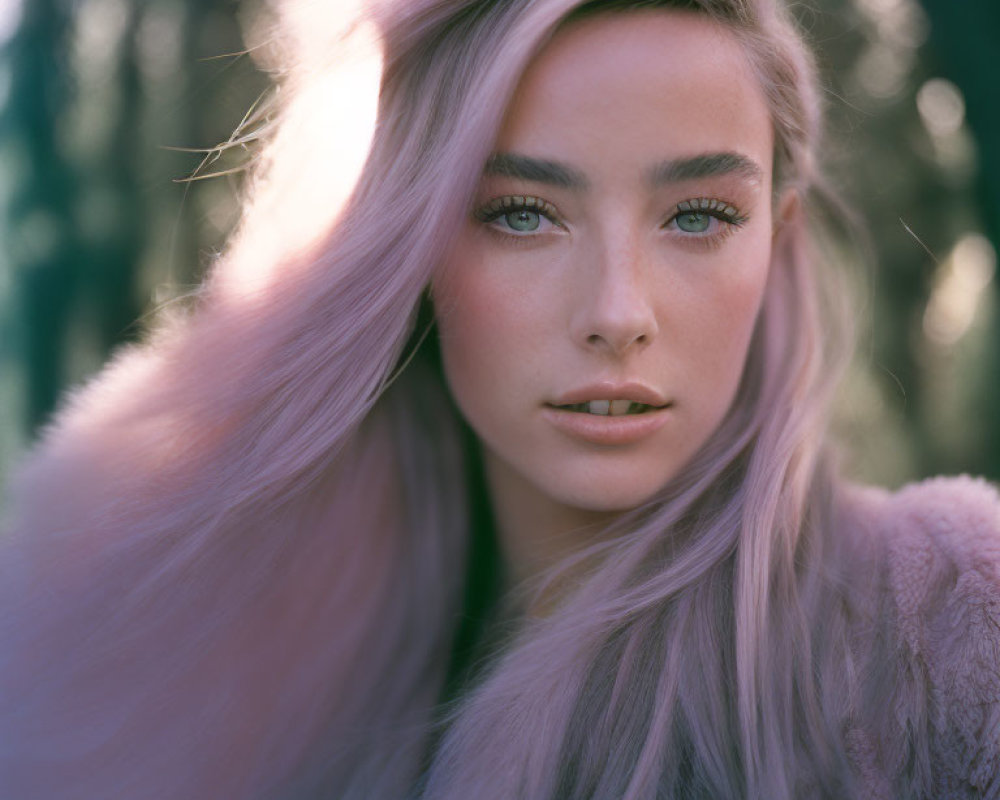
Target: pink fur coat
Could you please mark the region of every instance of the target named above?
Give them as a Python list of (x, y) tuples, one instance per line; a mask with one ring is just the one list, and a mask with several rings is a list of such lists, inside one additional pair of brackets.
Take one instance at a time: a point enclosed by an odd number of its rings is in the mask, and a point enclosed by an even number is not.
[(861, 696), (853, 699), (854, 713), (845, 730), (848, 752), (863, 787), (862, 798), (1000, 798), (1000, 499), (989, 483), (964, 477), (931, 479), (893, 493), (868, 488), (851, 491), (844, 523), (857, 557), (855, 568), (869, 588), (856, 606), (863, 611), (853, 623), (858, 661), (853, 666), (861, 671)]
[[(847, 710), (841, 729), (861, 799), (874, 800), (909, 798), (1000, 798), (1000, 496), (986, 481), (964, 477), (933, 479), (893, 493), (871, 488), (848, 488), (843, 495), (839, 531), (845, 546), (845, 578), (851, 645), (846, 667), (853, 695), (836, 704)], [(101, 737), (103, 725), (118, 724), (103, 706), (61, 707), (57, 728), (39, 728), (40, 720), (26, 719), (20, 694), (0, 693), (0, 798), (14, 800), (104, 800), (112, 795), (91, 788), (106, 780), (128, 789), (128, 800), (161, 799), (180, 796), (148, 780), (151, 772), (166, 778), (164, 785), (211, 786), (218, 776), (199, 778), (197, 758), (178, 774), (176, 765), (117, 760), (109, 752), (101, 779), (90, 754), (79, 757), (89, 746), (87, 736)], [(163, 752), (156, 739), (177, 736), (178, 729), (157, 728), (123, 744), (128, 752)], [(62, 607), (74, 586), (51, 584), (39, 596)], [(251, 783), (233, 797), (257, 797), (260, 784)], [(0, 652), (0, 668), (16, 663), (16, 653)], [(196, 747), (198, 726), (187, 720), (183, 727)], [(1, 565), (7, 582), (18, 577), (14, 563)], [(184, 642), (180, 639), (164, 642), (164, 654), (176, 651)], [(230, 765), (250, 781), (253, 770), (244, 763)], [(23, 693), (36, 679), (20, 670)], [(824, 619), (815, 620), (815, 632), (822, 637)], [(162, 654), (155, 656), (154, 667), (164, 669)], [(117, 692), (113, 684), (94, 693)], [(271, 696), (270, 687), (260, 686), (264, 698)], [(56, 664), (35, 664), (43, 671)], [(237, 718), (231, 732), (241, 731)]]

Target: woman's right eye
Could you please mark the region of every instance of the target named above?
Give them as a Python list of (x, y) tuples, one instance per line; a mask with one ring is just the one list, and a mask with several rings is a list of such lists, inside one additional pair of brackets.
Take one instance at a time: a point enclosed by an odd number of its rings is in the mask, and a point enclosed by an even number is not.
[(529, 233), (537, 230), (542, 223), (543, 219), (539, 212), (526, 209), (522, 209), (514, 212), (509, 212), (497, 219), (502, 219), (507, 226), (513, 230), (523, 233)]
[(537, 197), (512, 195), (495, 198), (474, 212), (476, 219), (501, 233), (517, 237), (529, 236), (562, 227), (556, 209), (550, 203)]

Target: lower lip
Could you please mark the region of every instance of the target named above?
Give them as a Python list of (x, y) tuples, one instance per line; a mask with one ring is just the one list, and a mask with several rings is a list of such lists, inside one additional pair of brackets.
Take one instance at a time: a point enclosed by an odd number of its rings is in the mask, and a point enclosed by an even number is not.
[(666, 423), (670, 406), (647, 411), (641, 414), (631, 414), (619, 416), (600, 415), (571, 411), (547, 405), (543, 410), (543, 415), (555, 428), (568, 435), (592, 443), (602, 445), (626, 445), (640, 441), (651, 435)]

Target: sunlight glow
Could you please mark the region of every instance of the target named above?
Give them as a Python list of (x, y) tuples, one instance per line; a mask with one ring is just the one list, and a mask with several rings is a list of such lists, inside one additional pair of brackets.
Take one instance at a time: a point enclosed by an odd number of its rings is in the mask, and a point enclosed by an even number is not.
[(951, 82), (940, 78), (935, 78), (927, 81), (922, 85), (917, 94), (917, 107), (924, 125), (931, 135), (937, 137), (945, 137), (957, 133), (963, 125), (965, 117), (965, 101), (959, 88)]
[(982, 294), (994, 278), (996, 270), (997, 254), (989, 240), (978, 234), (966, 234), (958, 242), (947, 259), (940, 266), (935, 277), (935, 287), (932, 293), (923, 318), (923, 329), (926, 336), (936, 344), (944, 346), (954, 345), (963, 337), (973, 324)]
[(0, 46), (11, 39), (15, 34), (19, 28), (23, 13), (23, 4), (22, 0), (0, 0)]
[[(380, 40), (372, 23), (356, 26), (348, 36), (343, 25), (331, 24), (355, 18), (348, 10), (354, 1), (326, 2), (293, 3), (284, 8), (286, 29), (292, 32), (284, 46), (292, 46), (299, 62), (283, 89), (292, 99), (281, 106), (281, 126), (270, 148), (271, 158), (265, 157), (265, 176), (234, 245), (242, 272), (223, 288), (234, 297), (251, 296), (270, 283), (288, 259), (290, 249), (307, 252), (329, 231), (354, 188), (370, 146), (374, 130), (382, 65)], [(310, 31), (324, 31), (322, 48)]]

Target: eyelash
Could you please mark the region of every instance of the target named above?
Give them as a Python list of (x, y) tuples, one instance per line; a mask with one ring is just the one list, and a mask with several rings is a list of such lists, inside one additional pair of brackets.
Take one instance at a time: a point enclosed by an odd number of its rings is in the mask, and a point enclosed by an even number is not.
[(749, 217), (741, 215), (736, 207), (721, 200), (713, 198), (699, 198), (680, 202), (668, 223), (687, 213), (699, 214), (703, 213), (728, 223), (739, 226), (745, 223)]
[[(706, 215), (726, 224), (724, 229), (713, 233), (703, 234), (680, 232), (683, 238), (713, 245), (748, 221), (749, 217), (741, 214), (735, 206), (716, 198), (693, 198), (678, 203), (674, 211), (664, 224), (664, 229), (686, 214)], [(510, 214), (525, 211), (535, 212), (557, 227), (564, 228), (556, 208), (549, 202), (537, 197), (528, 195), (510, 195), (495, 198), (474, 211), (474, 216), (479, 222), (488, 225)], [(494, 232), (509, 239), (522, 240), (533, 237), (533, 233), (515, 233), (510, 230), (492, 226)]]
[(674, 223), (681, 217), (688, 215), (706, 215), (724, 223), (724, 227), (720, 230), (710, 233), (694, 233), (681, 231), (680, 235), (684, 238), (696, 243), (711, 247), (717, 245), (726, 237), (734, 232), (748, 221), (749, 217), (741, 214), (735, 206), (715, 198), (697, 198), (679, 202), (675, 211), (663, 226), (665, 227)]
[[(529, 211), (537, 213), (557, 227), (563, 228), (557, 209), (549, 202), (537, 197), (528, 195), (511, 195), (495, 198), (474, 212), (474, 216), (479, 222), (488, 225), (510, 214), (525, 211)], [(531, 234), (519, 234), (493, 226), (492, 230), (500, 235), (519, 240), (529, 238)]]

